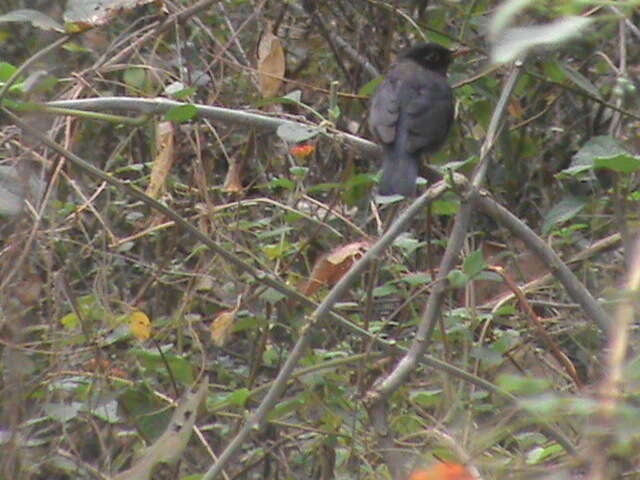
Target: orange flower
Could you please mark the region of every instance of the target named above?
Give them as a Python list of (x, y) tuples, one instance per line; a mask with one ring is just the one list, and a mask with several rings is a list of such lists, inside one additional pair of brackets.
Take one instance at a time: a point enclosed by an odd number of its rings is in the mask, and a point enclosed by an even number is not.
[(476, 480), (467, 469), (462, 465), (454, 463), (438, 463), (438, 464), (428, 469), (423, 469), (413, 472), (409, 478), (409, 480)]
[(311, 144), (305, 144), (293, 146), (290, 150), (291, 154), (292, 154), (298, 158), (305, 158), (315, 151), (315, 146)]

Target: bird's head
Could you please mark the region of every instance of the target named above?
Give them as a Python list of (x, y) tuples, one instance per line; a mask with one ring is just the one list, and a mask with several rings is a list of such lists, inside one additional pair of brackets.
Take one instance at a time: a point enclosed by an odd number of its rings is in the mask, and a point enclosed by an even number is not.
[(406, 49), (399, 54), (399, 58), (405, 58), (413, 60), (425, 68), (445, 74), (453, 59), (454, 52), (436, 43), (421, 43)]

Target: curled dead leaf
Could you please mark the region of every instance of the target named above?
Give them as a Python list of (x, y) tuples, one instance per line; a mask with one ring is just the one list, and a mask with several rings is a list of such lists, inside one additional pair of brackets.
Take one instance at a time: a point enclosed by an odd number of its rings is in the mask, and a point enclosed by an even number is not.
[(521, 103), (516, 99), (512, 99), (508, 106), (508, 112), (509, 112), (511, 116), (518, 120), (522, 119), (524, 115), (524, 110)]
[(236, 314), (239, 308), (242, 296), (238, 297), (236, 307), (231, 310), (229, 310), (222, 312), (215, 318), (210, 327), (211, 338), (216, 346), (221, 347), (226, 343), (232, 331), (235, 322)]
[(235, 193), (239, 193), (243, 191), (241, 176), (242, 170), (242, 162), (238, 159), (234, 159), (230, 163), (225, 180), (223, 188), (224, 192)]
[(316, 262), (312, 270), (309, 280), (304, 285), (302, 289), (302, 293), (308, 296), (316, 293), (319, 288), (336, 284), (358, 259), (370, 248), (371, 244), (369, 241), (359, 241), (340, 246), (327, 254), (320, 257)]
[(166, 121), (158, 124), (156, 128), (156, 150), (157, 154), (154, 160), (150, 178), (149, 184), (146, 190), (146, 194), (153, 198), (157, 198), (162, 190), (173, 164), (174, 156), (174, 127), (172, 122)]
[(282, 79), (285, 73), (285, 59), (284, 50), (278, 37), (268, 30), (261, 38), (258, 48), (258, 64), (259, 84), (260, 92), (264, 98), (276, 96), (282, 84)]
[(35, 306), (40, 300), (42, 291), (44, 284), (38, 275), (32, 274), (18, 284), (15, 290), (15, 295), (24, 306)]

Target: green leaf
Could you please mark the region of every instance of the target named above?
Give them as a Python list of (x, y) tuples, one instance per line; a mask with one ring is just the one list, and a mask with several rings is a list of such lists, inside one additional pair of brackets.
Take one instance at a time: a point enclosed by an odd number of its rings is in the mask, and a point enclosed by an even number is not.
[(194, 118), (197, 114), (197, 108), (193, 105), (189, 104), (187, 105), (183, 105), (177, 106), (172, 108), (166, 112), (165, 117), (167, 120), (179, 123), (183, 123), (189, 121)]
[(430, 407), (438, 404), (442, 395), (443, 390), (438, 388), (439, 389), (423, 390), (419, 391), (411, 392), (409, 397), (411, 401), (423, 407)]
[(557, 175), (558, 178), (574, 177), (593, 168), (606, 168), (626, 173), (632, 172), (637, 170), (638, 157), (635, 157), (627, 151), (621, 141), (610, 136), (594, 136), (587, 141), (573, 157), (570, 166)]
[(460, 205), (458, 200), (453, 200), (451, 201), (447, 200), (437, 200), (432, 202), (432, 213), (435, 215), (448, 216), (452, 216), (456, 214), (459, 210)]
[(334, 123), (336, 123), (339, 118), (341, 114), (341, 110), (339, 106), (335, 106), (328, 109), (328, 112), (330, 120)]
[(440, 169), (446, 171), (450, 170), (453, 171), (457, 171), (467, 166), (476, 164), (480, 158), (476, 155), (472, 155), (464, 160), (460, 161), (451, 161), (441, 165), (439, 165)]
[(136, 67), (128, 69), (124, 71), (123, 76), (123, 81), (129, 86), (138, 89), (143, 89), (146, 83), (147, 77), (147, 73), (145, 69)]
[(269, 413), (267, 417), (270, 420), (281, 419), (291, 412), (294, 412), (300, 408), (304, 407), (305, 403), (303, 399), (299, 397), (295, 397), (295, 398), (284, 400), (278, 403)]
[(499, 365), (504, 362), (504, 357), (498, 352), (493, 349), (489, 348), (485, 346), (474, 346), (471, 350), (471, 356), (475, 359), (483, 361), (486, 365), (484, 366), (495, 366)]
[(536, 447), (529, 451), (526, 456), (526, 463), (530, 465), (534, 465), (539, 464), (549, 459), (550, 457), (555, 456), (564, 452), (564, 448), (557, 444), (553, 444), (546, 447)]
[[(550, 380), (544, 379), (539, 379), (509, 374), (501, 374), (498, 378), (497, 383), (499, 387), (510, 393), (518, 395), (532, 395), (547, 392), (551, 385)], [(537, 397), (529, 401), (533, 403), (539, 402), (540, 406), (544, 402), (545, 398)]]
[(391, 284), (387, 284), (374, 288), (372, 293), (373, 297), (378, 298), (383, 297), (397, 293), (398, 293), (398, 288)]
[(313, 186), (307, 189), (307, 193), (311, 193), (320, 192), (330, 191), (339, 188), (341, 185), (338, 183), (334, 183), (329, 182), (325, 183), (320, 183)]
[(67, 51), (73, 53), (91, 53), (91, 50), (75, 42), (70, 41), (65, 44), (62, 48)]
[(165, 93), (179, 100), (185, 99), (193, 95), (196, 91), (196, 87), (187, 87), (181, 82), (175, 82), (165, 88)]
[(269, 182), (269, 186), (272, 188), (283, 188), (289, 190), (291, 190), (295, 188), (295, 183), (289, 179), (287, 178), (278, 178), (274, 179)]
[(385, 205), (400, 202), (404, 200), (405, 198), (404, 196), (397, 194), (393, 194), (395, 195), (376, 195), (375, 200), (377, 204), (381, 205)]
[(247, 330), (255, 330), (259, 324), (257, 319), (255, 315), (246, 314), (238, 318), (237, 318), (233, 326), (232, 331), (235, 333)]
[(266, 245), (262, 246), (262, 250), (269, 259), (272, 260), (280, 259), (288, 254), (291, 250), (291, 245), (287, 242), (279, 242), (274, 244)]
[(358, 95), (363, 96), (369, 96), (373, 94), (376, 90), (381, 82), (383, 81), (384, 77), (382, 76), (378, 76), (361, 87), (359, 91), (358, 90)]
[(285, 295), (276, 290), (272, 288), (267, 288), (259, 297), (260, 299), (272, 304), (274, 304), (287, 297)]
[(577, 16), (568, 17), (543, 25), (508, 28), (496, 33), (492, 47), (491, 56), (493, 63), (499, 64), (509, 62), (521, 57), (530, 49), (540, 46), (553, 46), (566, 41), (576, 36), (587, 26), (592, 23), (593, 19)]
[(467, 256), (464, 261), (463, 266), (463, 272), (470, 278), (472, 278), (478, 274), (488, 266), (484, 259), (481, 250), (476, 250)]
[(563, 69), (563, 65), (555, 59), (545, 62), (543, 65), (544, 75), (550, 80), (558, 83), (562, 83), (567, 77), (567, 72)]
[(415, 274), (410, 274), (403, 277), (401, 280), (411, 286), (420, 286), (428, 284), (432, 281), (432, 276), (427, 273), (413, 273)]
[(197, 390), (192, 390), (185, 392), (161, 436), (150, 446), (145, 450), (143, 455), (137, 459), (129, 469), (114, 476), (112, 480), (150, 480), (155, 466), (161, 463), (174, 463), (184, 456), (184, 452), (191, 437), (199, 408), (203, 404), (208, 388), (208, 381), (204, 380)]
[(102, 420), (106, 422), (114, 424), (119, 423), (123, 420), (118, 413), (118, 404), (116, 400), (112, 398), (112, 400), (93, 406), (90, 411), (93, 415)]
[(567, 197), (554, 206), (544, 217), (544, 221), (542, 231), (544, 235), (548, 234), (555, 225), (562, 223), (573, 218), (585, 207), (586, 203), (584, 200), (577, 197)]
[(69, 404), (63, 403), (50, 403), (44, 405), (44, 410), (47, 416), (62, 423), (64, 423), (76, 417), (83, 407), (82, 403), (78, 402), (73, 402)]
[(356, 174), (349, 177), (343, 184), (342, 199), (350, 206), (357, 204), (366, 195), (368, 195), (371, 188), (374, 184), (374, 175), (367, 173)]
[(628, 153), (620, 141), (612, 137), (602, 135), (604, 136), (595, 136), (588, 140), (572, 158), (572, 165), (587, 165), (592, 167), (594, 163), (594, 159), (600, 157), (609, 157), (613, 155), (624, 154)]
[(239, 406), (241, 407), (245, 405), (245, 403), (251, 394), (250, 390), (246, 388), (241, 388), (232, 392), (227, 396), (225, 400), (231, 405)]
[(74, 329), (79, 325), (79, 321), (78, 316), (74, 313), (69, 313), (61, 318), (60, 321), (63, 326), (68, 329)]
[(406, 255), (413, 253), (417, 249), (421, 247), (424, 243), (415, 238), (408, 233), (404, 233), (395, 239), (392, 246), (402, 249)]
[(450, 271), (447, 277), (451, 287), (454, 288), (462, 288), (466, 286), (469, 281), (469, 277), (461, 271), (456, 269)]
[(284, 123), (277, 128), (276, 133), (281, 139), (289, 143), (300, 143), (316, 136), (323, 130), (314, 126), (309, 126), (292, 123)]
[(16, 67), (9, 63), (5, 62), (0, 62), (0, 81), (5, 82), (14, 74), (17, 69)]
[(167, 364), (175, 380), (184, 385), (190, 385), (193, 381), (194, 377), (192, 365), (188, 359), (168, 352), (163, 352), (164, 358), (156, 351), (140, 349), (136, 349), (134, 352), (136, 356), (140, 361), (144, 368), (152, 372), (160, 374), (168, 377)]
[(567, 65), (560, 64), (560, 68), (565, 75), (579, 87), (591, 95), (599, 99), (602, 99), (602, 95), (596, 86), (586, 77), (582, 74), (576, 70)]
[(279, 237), (292, 231), (293, 229), (291, 226), (285, 225), (274, 229), (256, 233), (256, 238), (264, 240), (270, 238), (275, 237)]
[(594, 168), (607, 169), (622, 173), (631, 173), (640, 170), (640, 157), (636, 157), (629, 154), (617, 154), (609, 157), (598, 157), (594, 159)]
[(302, 179), (308, 174), (309, 170), (309, 167), (295, 166), (289, 169), (290, 173), (295, 177), (301, 179)]
[(287, 102), (300, 103), (302, 98), (302, 91), (298, 89), (299, 90), (294, 90), (281, 97), (276, 97), (274, 98), (279, 98)]
[(502, 278), (498, 273), (491, 271), (482, 271), (480, 272), (474, 276), (474, 280), (481, 280), (495, 282), (502, 282)]
[(153, 440), (157, 439), (166, 428), (170, 420), (171, 414), (170, 410), (166, 409), (166, 405), (157, 398), (143, 382), (138, 382), (130, 388), (126, 389), (118, 398), (122, 411), (126, 412), (127, 418), (134, 424), (135, 428), (139, 429), (145, 438)]

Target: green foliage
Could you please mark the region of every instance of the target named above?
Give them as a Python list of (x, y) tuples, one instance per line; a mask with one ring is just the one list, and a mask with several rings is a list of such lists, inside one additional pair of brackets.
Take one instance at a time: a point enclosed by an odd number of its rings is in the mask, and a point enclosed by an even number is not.
[(170, 121), (181, 123), (186, 122), (194, 118), (197, 114), (197, 108), (193, 105), (184, 105), (182, 106), (174, 107), (165, 114), (165, 118)]

